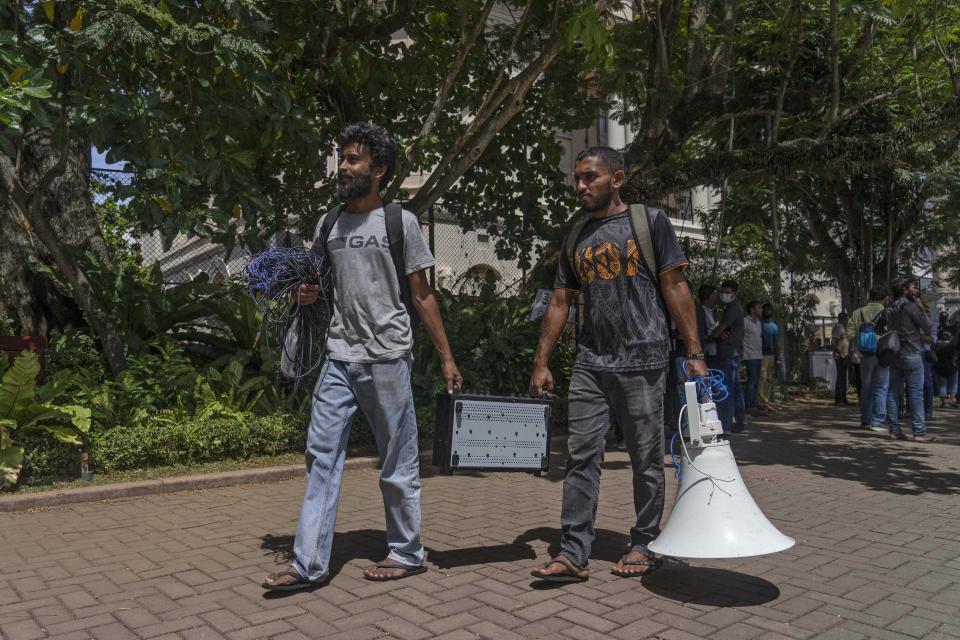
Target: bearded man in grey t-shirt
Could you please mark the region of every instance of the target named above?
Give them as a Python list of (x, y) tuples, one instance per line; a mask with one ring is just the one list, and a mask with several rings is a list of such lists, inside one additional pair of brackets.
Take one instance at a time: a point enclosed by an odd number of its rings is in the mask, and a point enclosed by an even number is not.
[(561, 252), (553, 295), (543, 319), (529, 390), (534, 395), (553, 388), (553, 377), (548, 367), (549, 357), (566, 322), (570, 305), (579, 292), (583, 297), (583, 321), (577, 337), (577, 353), (568, 392), (569, 416), (568, 455), (561, 510), (561, 552), (531, 572), (535, 578), (550, 582), (581, 582), (589, 577), (587, 566), (594, 538), (605, 433), (613, 418), (622, 427), (632, 469), (636, 519), (630, 533), (630, 546), (611, 570), (618, 577), (638, 577), (650, 572), (658, 563), (646, 546), (657, 537), (664, 504), (663, 435), (661, 420), (670, 343), (670, 319), (687, 347), (686, 373), (692, 376), (707, 376), (691, 293), (682, 273), (688, 264), (664, 211), (647, 209), (654, 268), (652, 273), (630, 221), (630, 207), (619, 198), (625, 178), (623, 155), (610, 147), (591, 147), (577, 155), (574, 179), (583, 210), (592, 216), (576, 238), (571, 261)]
[[(439, 354), (444, 382), (449, 393), (463, 381), (451, 352), (435, 296), (427, 281), (425, 270), (435, 264), (413, 213), (402, 211), (404, 273), (398, 274), (390, 250), (381, 187), (388, 183), (395, 162), (396, 144), (383, 128), (367, 123), (349, 124), (339, 135), (340, 155), (337, 196), (345, 202), (322, 247), (325, 216), (318, 222), (314, 249), (330, 258), (334, 296), (326, 346), (327, 358), (316, 385), (307, 442), (307, 486), (294, 545), (294, 558), (290, 568), (270, 576), (261, 584), (265, 589), (286, 591), (314, 588), (329, 580), (329, 566), (341, 479), (352, 418), (358, 408), (363, 412), (374, 433), (382, 465), (380, 485), (385, 507), (388, 554), (384, 560), (364, 570), (364, 578), (376, 581), (396, 580), (426, 571), (420, 532), (420, 491), (418, 435), (411, 385), (413, 335), (410, 316), (401, 294), (400, 277), (409, 282), (410, 298)], [(302, 284), (299, 293), (301, 305), (315, 304), (320, 286)]]

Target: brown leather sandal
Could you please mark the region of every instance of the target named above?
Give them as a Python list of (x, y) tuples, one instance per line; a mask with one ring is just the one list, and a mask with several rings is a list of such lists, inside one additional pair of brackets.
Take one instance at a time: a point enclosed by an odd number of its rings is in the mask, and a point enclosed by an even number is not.
[[(329, 574), (325, 574), (320, 578), (316, 580), (310, 580), (305, 578), (292, 568), (272, 574), (261, 583), (261, 587), (267, 590), (274, 591), (297, 591), (317, 588), (323, 586), (329, 579)], [(295, 579), (291, 582), (279, 583), (277, 581), (283, 577), (290, 577)]]
[[(562, 555), (558, 555), (542, 565), (542, 567), (531, 571), (531, 575), (539, 580), (546, 582), (561, 583), (576, 583), (588, 581), (590, 571), (575, 564), (568, 558)], [(545, 569), (554, 564), (560, 564), (565, 568), (565, 572), (558, 574), (543, 574), (540, 569)]]
[(647, 567), (646, 571), (634, 572), (617, 571), (617, 565), (611, 566), (611, 573), (619, 577), (627, 578), (642, 577), (648, 575), (658, 568), (662, 565), (662, 560), (651, 555), (645, 555), (642, 560), (627, 560), (628, 553), (620, 558), (620, 565), (625, 567), (628, 566)]

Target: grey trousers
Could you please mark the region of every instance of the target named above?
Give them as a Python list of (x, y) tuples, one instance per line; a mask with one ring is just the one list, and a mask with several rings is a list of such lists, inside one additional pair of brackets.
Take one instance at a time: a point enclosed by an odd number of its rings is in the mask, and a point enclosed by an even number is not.
[(561, 552), (579, 566), (587, 566), (595, 534), (595, 522), (598, 505), (600, 478), (606, 432), (613, 418), (622, 428), (632, 468), (636, 521), (630, 532), (632, 549), (648, 553), (646, 545), (659, 535), (664, 503), (664, 443), (662, 417), (666, 370), (627, 372), (589, 371), (575, 365), (568, 393), (569, 411), (568, 457), (563, 488), (561, 523), (562, 534)]

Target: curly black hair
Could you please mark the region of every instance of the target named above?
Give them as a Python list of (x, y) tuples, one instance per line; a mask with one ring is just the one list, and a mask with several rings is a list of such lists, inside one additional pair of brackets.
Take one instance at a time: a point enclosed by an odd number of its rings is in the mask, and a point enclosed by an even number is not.
[(381, 189), (388, 184), (393, 173), (396, 160), (397, 146), (395, 141), (385, 128), (369, 122), (356, 122), (348, 125), (341, 130), (338, 136), (338, 143), (341, 150), (352, 144), (358, 144), (368, 149), (372, 158), (371, 166), (384, 166), (386, 170), (380, 182)]

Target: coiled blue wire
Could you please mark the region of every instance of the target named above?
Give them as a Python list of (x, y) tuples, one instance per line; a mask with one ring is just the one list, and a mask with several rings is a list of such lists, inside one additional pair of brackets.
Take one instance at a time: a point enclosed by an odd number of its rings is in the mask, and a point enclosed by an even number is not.
[[(329, 321), (329, 302), (333, 299), (329, 265), (323, 257), (303, 247), (276, 247), (252, 256), (246, 268), (248, 292), (263, 315), (264, 342), (269, 349), (288, 357), (295, 365), (296, 371), (287, 375), (295, 380), (294, 389), (298, 388), (300, 380), (315, 371), (323, 361), (323, 344)], [(306, 306), (300, 306), (297, 291), (303, 283), (320, 285), (317, 302)], [(295, 331), (294, 346), (288, 345), (287, 335)]]
[(260, 304), (264, 304), (266, 300), (276, 299), (279, 295), (285, 295), (302, 283), (319, 284), (328, 269), (323, 259), (317, 254), (303, 247), (276, 247), (252, 256), (247, 265), (247, 284), (250, 295)]
[[(679, 367), (683, 382), (692, 381), (697, 382), (698, 402), (707, 399), (713, 402), (719, 402), (729, 398), (729, 391), (724, 382), (724, 376), (722, 371), (717, 369), (708, 369), (708, 376), (687, 376), (686, 369), (686, 359), (681, 357)], [(675, 469), (675, 477), (680, 478), (680, 464), (674, 452), (674, 447), (677, 437), (681, 435), (681, 427), (678, 427), (678, 431), (673, 434), (670, 443), (670, 449), (671, 461)]]

